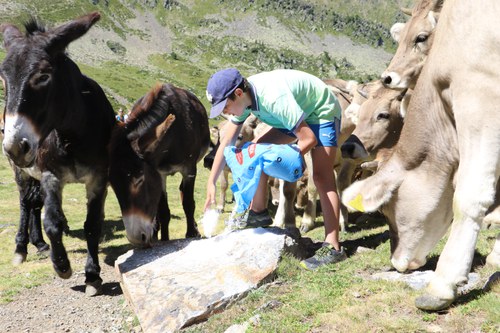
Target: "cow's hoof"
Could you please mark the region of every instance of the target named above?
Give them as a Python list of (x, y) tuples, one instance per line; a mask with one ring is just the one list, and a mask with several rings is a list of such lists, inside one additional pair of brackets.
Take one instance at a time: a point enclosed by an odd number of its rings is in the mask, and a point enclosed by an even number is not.
[(99, 295), (102, 293), (102, 280), (99, 279), (93, 282), (87, 282), (86, 285), (85, 292), (86, 296), (91, 297)]
[(14, 256), (12, 260), (12, 265), (16, 266), (20, 265), (24, 262), (26, 261), (27, 254), (25, 253), (14, 253)]
[(63, 271), (60, 270), (56, 268), (54, 268), (59, 277), (63, 279), (69, 279), (72, 275), (72, 270), (70, 266), (67, 270)]
[(301, 234), (304, 234), (310, 231), (311, 229), (312, 231), (312, 226), (308, 225), (302, 225), (301, 224), (300, 229)]
[(422, 310), (431, 311), (437, 311), (442, 310), (447, 308), (451, 305), (454, 300), (455, 299), (442, 299), (435, 296), (433, 296), (429, 294), (424, 294), (424, 295), (417, 297), (415, 301), (415, 306), (420, 309)]

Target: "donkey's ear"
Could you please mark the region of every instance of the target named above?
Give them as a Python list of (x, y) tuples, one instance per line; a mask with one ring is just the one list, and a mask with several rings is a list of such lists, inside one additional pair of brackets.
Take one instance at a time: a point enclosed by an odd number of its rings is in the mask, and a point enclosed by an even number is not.
[(84, 35), (92, 26), (95, 23), (100, 19), (100, 15), (98, 11), (91, 13), (64, 24), (54, 29), (49, 32), (49, 37), (50, 37), (47, 48), (48, 52), (61, 52), (73, 41)]
[(175, 116), (173, 114), (169, 114), (165, 120), (157, 126), (149, 131), (147, 134), (139, 138), (136, 145), (139, 154), (147, 158), (147, 156), (155, 152), (159, 144), (162, 140), (170, 127), (175, 120)]
[(9, 47), (13, 41), (14, 40), (23, 36), (21, 32), (18, 28), (13, 25), (9, 24), (4, 24), (0, 25), (0, 31), (3, 35), (4, 41), (4, 45), (5, 49), (9, 50)]

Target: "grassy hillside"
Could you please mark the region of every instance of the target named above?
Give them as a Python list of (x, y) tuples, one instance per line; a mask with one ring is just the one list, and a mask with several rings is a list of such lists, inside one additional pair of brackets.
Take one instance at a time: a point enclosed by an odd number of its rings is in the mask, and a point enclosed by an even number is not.
[(336, 77), (366, 81), (377, 77), (389, 60), (394, 46), (387, 31), (394, 22), (404, 20), (398, 6), (409, 6), (409, 0), (387, 1), (374, 0), (336, 1), (261, 0), (253, 1), (218, 0), (165, 0), (61, 0), (56, 2), (41, 0), (0, 0), (0, 22), (10, 22), (20, 25), (31, 16), (38, 18), (51, 27), (86, 13), (97, 10), (101, 12), (102, 18), (84, 37), (71, 44), (68, 51), (71, 57), (81, 65), (84, 72), (98, 81), (105, 89), (115, 108), (122, 106), (127, 108), (157, 81), (167, 81), (191, 90), (207, 105), (204, 92), (207, 79), (215, 70), (235, 65), (246, 75), (276, 68), (293, 68), (307, 71), (320, 77)]

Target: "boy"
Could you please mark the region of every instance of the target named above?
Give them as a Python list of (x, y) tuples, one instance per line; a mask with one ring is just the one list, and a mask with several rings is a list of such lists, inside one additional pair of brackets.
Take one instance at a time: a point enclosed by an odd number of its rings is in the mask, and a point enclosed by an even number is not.
[[(314, 256), (301, 262), (304, 268), (313, 270), (323, 265), (337, 262), (345, 259), (346, 255), (339, 243), (339, 201), (333, 169), (337, 148), (337, 138), (340, 127), (341, 108), (337, 100), (325, 83), (315, 76), (296, 70), (276, 70), (255, 75), (245, 79), (237, 69), (231, 68), (219, 71), (210, 77), (207, 86), (207, 97), (212, 105), (210, 117), (216, 117), (222, 113), (232, 116), (216, 154), (207, 185), (207, 195), (205, 210), (215, 203), (216, 181), (225, 164), (223, 152), (226, 146), (233, 145), (241, 129), (244, 120), (252, 113), (265, 123), (271, 126), (271, 129), (253, 141), (257, 143), (287, 144), (297, 139), (302, 156), (311, 150), (314, 183), (318, 190), (324, 219), (325, 231), (325, 240), (322, 246)], [(262, 173), (257, 191), (253, 199), (246, 225), (255, 227), (272, 225), (272, 220), (267, 211), (266, 193), (268, 177)]]

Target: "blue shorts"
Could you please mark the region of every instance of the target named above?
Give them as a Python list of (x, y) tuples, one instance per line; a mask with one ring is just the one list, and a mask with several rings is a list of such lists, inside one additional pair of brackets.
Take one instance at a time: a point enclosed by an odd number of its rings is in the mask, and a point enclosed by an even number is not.
[[(319, 124), (307, 124), (311, 129), (315, 135), (318, 142), (316, 146), (334, 147), (338, 147), (337, 140), (338, 135), (340, 132), (340, 119), (335, 118), (334, 122), (330, 122)], [(296, 137), (294, 133), (289, 130), (285, 129), (278, 129), (279, 131), (289, 136)]]

